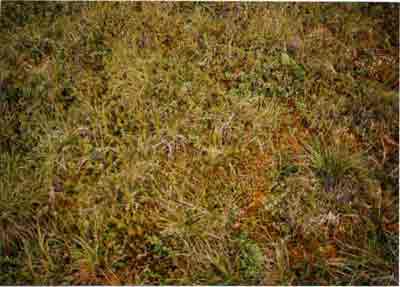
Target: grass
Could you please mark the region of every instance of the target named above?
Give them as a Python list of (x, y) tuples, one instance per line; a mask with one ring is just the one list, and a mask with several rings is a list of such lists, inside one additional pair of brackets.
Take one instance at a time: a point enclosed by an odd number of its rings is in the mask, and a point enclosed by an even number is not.
[(398, 285), (398, 40), (398, 7), (393, 4), (186, 3), (42, 3), (8, 1), (1, 6), (0, 62), (0, 282), (7, 284), (121, 284), (342, 285)]
[(329, 192), (330, 191), (341, 182), (345, 181), (346, 179), (351, 180), (359, 180), (363, 177), (368, 177), (367, 171), (365, 169), (365, 164), (362, 159), (362, 156), (349, 150), (348, 145), (335, 141), (329, 146), (322, 143), (317, 139), (311, 145), (307, 146), (307, 155), (310, 162), (309, 166), (321, 180), (324, 186), (325, 191)]

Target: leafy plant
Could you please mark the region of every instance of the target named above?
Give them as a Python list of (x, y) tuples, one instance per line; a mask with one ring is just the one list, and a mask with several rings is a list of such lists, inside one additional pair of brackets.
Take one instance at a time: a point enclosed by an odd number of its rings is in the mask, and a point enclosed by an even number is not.
[(239, 268), (242, 280), (248, 284), (259, 284), (264, 277), (263, 271), (265, 267), (265, 261), (263, 252), (256, 242), (251, 240), (244, 234), (240, 234), (236, 241), (238, 245), (239, 251)]

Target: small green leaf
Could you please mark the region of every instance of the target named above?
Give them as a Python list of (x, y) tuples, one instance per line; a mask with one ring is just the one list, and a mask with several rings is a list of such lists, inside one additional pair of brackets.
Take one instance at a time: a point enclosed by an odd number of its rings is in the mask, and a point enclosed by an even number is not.
[(292, 65), (294, 61), (293, 61), (287, 53), (282, 53), (281, 56), (281, 63), (284, 65)]

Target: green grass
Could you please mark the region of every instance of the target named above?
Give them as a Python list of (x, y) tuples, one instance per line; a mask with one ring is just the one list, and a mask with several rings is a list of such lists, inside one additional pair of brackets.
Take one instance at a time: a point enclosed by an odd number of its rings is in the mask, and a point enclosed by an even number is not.
[(1, 5), (0, 32), (0, 255), (0, 282), (7, 284), (117, 284), (320, 285), (393, 285), (398, 283), (398, 58), (398, 7), (394, 4), (349, 4), (221, 3), (42, 3), (8, 1)]
[(349, 149), (348, 145), (339, 142), (334, 140), (328, 147), (327, 144), (322, 143), (318, 140), (315, 140), (312, 144), (307, 146), (306, 148), (309, 158), (309, 166), (320, 179), (323, 184), (326, 191), (331, 191), (334, 187), (347, 180), (357, 180), (368, 177), (367, 171), (365, 169), (365, 165), (360, 154), (355, 153)]

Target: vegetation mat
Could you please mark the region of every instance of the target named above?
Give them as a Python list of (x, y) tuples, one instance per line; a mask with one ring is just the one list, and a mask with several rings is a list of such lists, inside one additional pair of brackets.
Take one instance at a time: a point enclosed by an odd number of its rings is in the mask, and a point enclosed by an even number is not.
[(5, 284), (145, 284), (388, 285), (398, 284), (399, 183), (398, 156), (399, 4), (240, 3), (170, 2), (141, 3), (53, 2), (2, 2), (1, 7), (0, 36), (0, 283)]

